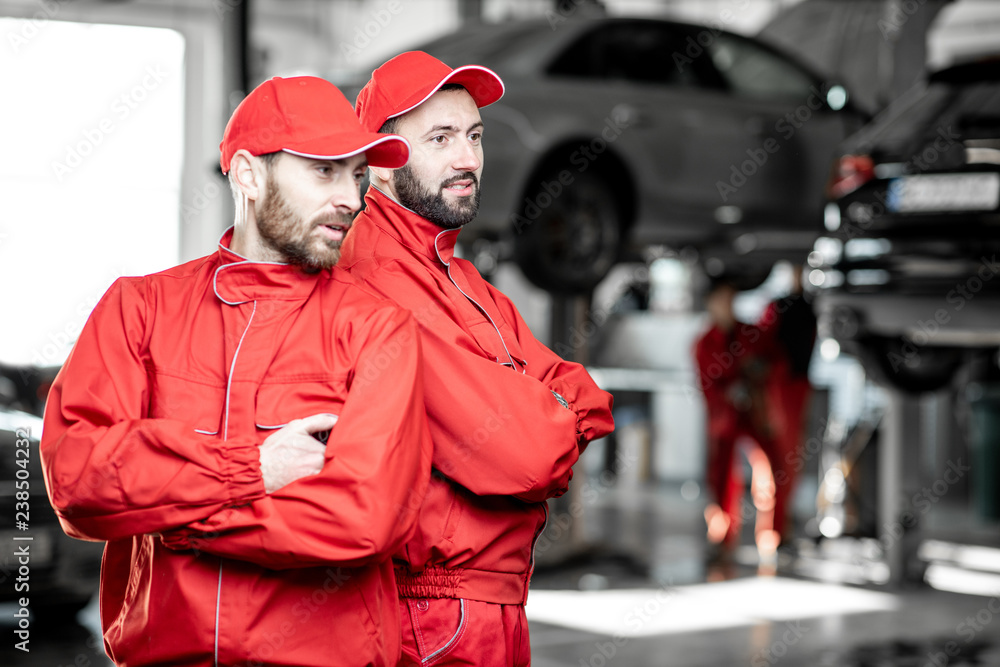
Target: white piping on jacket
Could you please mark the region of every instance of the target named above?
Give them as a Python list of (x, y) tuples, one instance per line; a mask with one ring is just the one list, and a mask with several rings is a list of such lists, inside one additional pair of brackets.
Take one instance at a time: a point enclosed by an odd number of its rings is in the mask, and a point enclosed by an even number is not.
[(464, 630), (466, 619), (466, 600), (459, 597), (460, 607), (460, 621), (455, 633), (445, 644), (435, 651), (422, 659), (421, 663), (427, 663), (443, 652), (449, 649), (458, 639)]
[[(451, 263), (444, 260), (441, 256), (438, 246), (438, 240), (442, 235), (457, 230), (445, 230), (436, 235), (434, 242), (435, 252), (440, 262), (445, 265), (447, 274), (449, 279), (462, 294), (485, 316), (494, 327), (508, 357), (511, 368), (517, 370), (518, 367), (508, 349), (502, 334), (492, 317), (489, 314), (477, 301), (463, 291), (451, 275)], [(526, 368), (521, 369), (522, 374), (526, 373)], [(523, 366), (527, 366), (524, 362)]]
[[(230, 406), (231, 385), (237, 359), (243, 343), (256, 313), (256, 300), (254, 300), (251, 313), (233, 356), (227, 379), (224, 420), (223, 425), (223, 440), (228, 439), (229, 410)], [(219, 667), (219, 626), (221, 607), (221, 596), (224, 558), (220, 556), (216, 608), (214, 650), (214, 661), (215, 667)], [(217, 280), (219, 272), (228, 266), (233, 266), (240, 263), (221, 265), (215, 272), (213, 279), (213, 290), (218, 298), (227, 305), (239, 305), (247, 302), (229, 302), (220, 295), (217, 288)]]
[(243, 342), (250, 327), (256, 311), (256, 300), (253, 303), (253, 309), (244, 331), (241, 337), (231, 363), (230, 371), (227, 380), (225, 407), (225, 414), (223, 428), (223, 440), (228, 439), (228, 430), (229, 416), (230, 398), (232, 377), (234, 372), (237, 359)]
[(215, 667), (219, 667), (219, 624), (221, 604), (221, 594), (223, 570), (223, 561), (220, 556), (219, 567), (219, 573), (217, 589), (217, 600), (215, 620), (214, 656), (214, 661)]

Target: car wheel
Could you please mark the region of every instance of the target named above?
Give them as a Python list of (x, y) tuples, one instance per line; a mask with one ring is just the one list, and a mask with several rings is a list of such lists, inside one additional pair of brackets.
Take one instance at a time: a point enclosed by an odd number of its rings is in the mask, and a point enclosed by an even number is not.
[(90, 602), (90, 597), (85, 598), (73, 598), (65, 599), (47, 598), (38, 602), (32, 601), (31, 612), (38, 619), (47, 624), (74, 623), (79, 612)]
[(619, 258), (623, 221), (621, 209), (609, 184), (597, 174), (586, 172), (578, 175), (569, 185), (563, 185), (555, 174), (546, 174), (528, 195), (521, 219), (523, 223), (515, 226), (514, 235), (515, 260), (527, 278), (537, 286), (550, 291), (565, 293), (585, 293), (591, 291), (607, 274)]
[(862, 363), (866, 370), (878, 383), (910, 393), (918, 393), (935, 391), (949, 385), (964, 359), (961, 349), (943, 347), (919, 346), (903, 337), (869, 337), (857, 342)]

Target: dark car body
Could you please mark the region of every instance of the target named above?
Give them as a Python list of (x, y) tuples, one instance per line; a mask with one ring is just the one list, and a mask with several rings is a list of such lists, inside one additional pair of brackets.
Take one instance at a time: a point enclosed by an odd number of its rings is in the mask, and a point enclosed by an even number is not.
[(827, 236), (820, 240), (817, 263), (822, 262), (821, 320), (828, 333), (861, 354), (883, 378), (902, 389), (931, 390), (947, 382), (966, 349), (990, 350), (1000, 346), (1000, 59), (992, 58), (957, 65), (937, 72), (896, 100), (869, 125), (845, 142), (828, 190), (831, 200), (826, 219)]
[(24, 599), (33, 614), (59, 615), (73, 612), (86, 604), (98, 589), (103, 543), (81, 541), (68, 537), (62, 529), (47, 496), (39, 452), (42, 423), (41, 415), (45, 394), (57, 369), (39, 369), (27, 367), (3, 366), (0, 370), (0, 379), (4, 385), (4, 405), (0, 405), (0, 542), (0, 602), (14, 602), (21, 608)]
[(716, 261), (718, 269), (766, 272), (776, 259), (804, 259), (813, 244), (824, 204), (823, 189), (836, 145), (865, 120), (846, 100), (846, 91), (825, 81), (768, 45), (717, 28), (653, 19), (624, 18), (572, 19), (471, 26), (419, 47), (453, 66), (479, 64), (495, 69), (507, 86), (503, 100), (482, 110), (486, 159), (480, 216), (462, 233), (466, 244), (480, 238), (505, 241), (529, 278), (542, 287), (564, 291), (589, 290), (622, 255), (638, 252), (652, 244), (696, 249), (704, 262)]

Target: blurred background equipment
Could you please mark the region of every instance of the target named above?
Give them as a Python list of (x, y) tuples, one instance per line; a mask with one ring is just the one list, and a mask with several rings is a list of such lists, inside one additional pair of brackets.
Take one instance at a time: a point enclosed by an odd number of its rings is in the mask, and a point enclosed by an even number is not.
[(467, 26), (419, 47), (448, 62), (475, 62), (491, 67), (503, 77), (507, 90), (502, 101), (482, 111), (491, 135), (489, 187), (484, 189), (481, 213), (464, 242), (480, 237), (500, 242), (533, 284), (552, 291), (575, 293), (592, 290), (618, 260), (637, 258), (650, 243), (693, 249), (714, 274), (723, 270), (760, 283), (777, 259), (803, 260), (813, 244), (823, 203), (819, 195), (835, 145), (868, 117), (855, 107), (842, 86), (818, 76), (795, 59), (761, 42), (710, 26), (650, 19), (588, 18), (574, 14), (560, 19), (556, 30), (547, 19)]
[[(508, 86), (502, 102), (484, 109), (486, 165), (481, 216), (462, 233), (463, 254), (515, 301), (533, 331), (563, 357), (581, 360), (616, 400), (617, 433), (583, 452), (569, 495), (552, 504), (549, 524), (539, 539), (529, 609), (537, 665), (660, 664), (764, 664), (849, 665), (1000, 664), (1000, 626), (995, 620), (1000, 584), (1000, 314), (1000, 158), (1000, 3), (984, 0), (218, 0), (51, 1), (0, 0), (1, 74), (16, 103), (4, 108), (11, 158), (0, 170), (0, 192), (7, 206), (0, 233), (8, 323), (0, 338), (0, 451), (10, 451), (18, 428), (30, 425), (34, 449), (48, 386), (96, 301), (117, 276), (146, 273), (211, 252), (232, 215), (228, 186), (218, 172), (216, 148), (225, 122), (246, 91), (272, 75), (321, 74), (350, 91), (380, 63), (403, 50), (425, 48), (452, 65), (475, 63), (495, 67)], [(806, 368), (808, 387), (781, 548), (771, 564), (762, 559), (754, 533), (758, 510), (748, 492), (733, 494), (743, 526), (725, 568), (707, 562), (707, 414), (691, 349), (707, 324), (705, 287), (722, 275), (734, 282), (733, 314), (739, 322), (756, 323), (794, 290), (795, 264), (805, 262), (804, 298), (818, 314), (818, 333)], [(95, 588), (100, 546), (63, 536), (37, 482), (29, 499), (37, 549), (32, 565), (32, 608), (45, 642), (32, 646), (31, 662), (10, 646), (0, 646), (1, 664), (101, 664), (101, 640), (67, 621)], [(0, 501), (13, 511), (16, 462), (0, 461)], [(0, 560), (2, 604), (12, 597), (10, 554)], [(8, 545), (17, 528), (10, 510), (0, 533)], [(90, 606), (77, 619), (94, 629), (98, 611)], [(749, 479), (752, 462), (737, 458), (735, 473)], [(121, 251), (141, 243), (152, 251), (140, 256)], [(32, 481), (42, 481), (32, 449)], [(971, 617), (980, 630), (957, 630)]]

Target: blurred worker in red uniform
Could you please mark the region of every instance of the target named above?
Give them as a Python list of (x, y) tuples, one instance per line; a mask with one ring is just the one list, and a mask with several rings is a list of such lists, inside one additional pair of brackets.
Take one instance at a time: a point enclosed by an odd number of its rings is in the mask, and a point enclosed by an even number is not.
[(733, 300), (737, 292), (732, 282), (723, 278), (714, 281), (705, 300), (711, 325), (695, 344), (695, 356), (708, 416), (708, 452), (706, 482), (715, 499), (705, 510), (709, 541), (724, 553), (737, 545), (742, 521), (742, 482), (738, 470), (734, 470), (738, 443), (745, 442), (753, 474), (753, 499), (757, 511), (756, 540), (762, 554), (773, 553), (778, 541), (771, 519), (774, 508), (774, 483), (769, 464), (779, 454), (770, 417), (765, 389), (769, 366), (771, 338), (757, 326), (737, 321), (733, 311)]
[(771, 302), (757, 324), (766, 337), (771, 361), (766, 386), (769, 414), (773, 429), (776, 452), (772, 465), (775, 480), (774, 529), (783, 536), (788, 535), (788, 506), (792, 499), (798, 474), (802, 466), (800, 461), (805, 422), (812, 390), (808, 377), (808, 369), (816, 338), (817, 322), (812, 306), (803, 293), (802, 284), (802, 266), (794, 266), (792, 273), (792, 287), (789, 295)]

